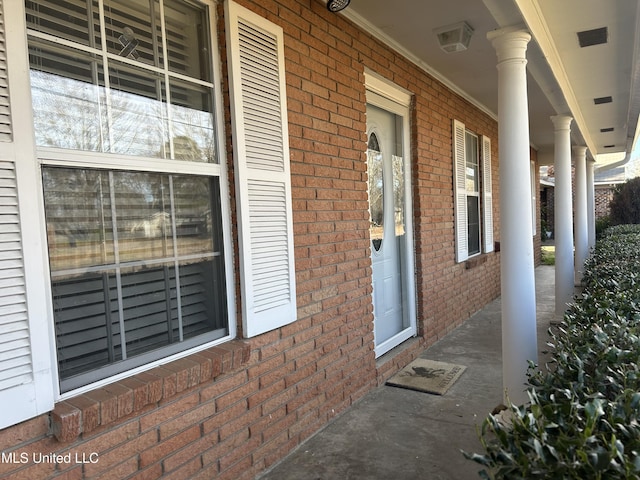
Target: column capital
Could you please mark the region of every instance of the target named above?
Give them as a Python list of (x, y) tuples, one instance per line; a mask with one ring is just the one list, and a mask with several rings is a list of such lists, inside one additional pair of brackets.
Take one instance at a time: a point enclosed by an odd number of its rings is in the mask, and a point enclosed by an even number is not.
[(487, 33), (487, 38), (492, 44), (497, 52), (498, 60), (498, 64), (507, 61), (526, 61), (526, 51), (528, 43), (531, 39), (530, 33), (520, 27), (505, 27), (507, 28), (498, 29)]
[(580, 145), (577, 145), (572, 147), (573, 154), (577, 157), (586, 158), (586, 154), (588, 147)]
[(550, 118), (554, 125), (556, 131), (561, 130), (570, 130), (570, 125), (573, 119), (571, 116), (565, 115), (556, 115), (550, 117)]

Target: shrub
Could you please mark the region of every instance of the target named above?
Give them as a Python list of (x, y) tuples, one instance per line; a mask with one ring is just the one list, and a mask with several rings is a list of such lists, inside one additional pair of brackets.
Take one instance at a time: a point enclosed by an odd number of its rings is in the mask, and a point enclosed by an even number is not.
[(600, 218), (595, 221), (595, 229), (596, 237), (597, 239), (601, 238), (604, 233), (611, 225), (611, 221), (609, 216), (605, 216)]
[(635, 177), (616, 187), (614, 191), (612, 200), (610, 204), (610, 218), (612, 225), (625, 224), (640, 224), (640, 177)]
[(479, 474), (484, 479), (640, 479), (640, 225), (611, 227), (597, 244), (593, 254), (586, 262), (583, 279), (584, 291), (569, 308), (560, 324), (550, 329), (551, 361), (545, 370), (532, 366), (529, 371), (528, 404), (520, 406), (510, 405), (511, 421), (508, 425), (499, 422), (496, 416), (490, 415), (481, 425), (480, 436), (485, 454), (464, 454), (485, 467)]

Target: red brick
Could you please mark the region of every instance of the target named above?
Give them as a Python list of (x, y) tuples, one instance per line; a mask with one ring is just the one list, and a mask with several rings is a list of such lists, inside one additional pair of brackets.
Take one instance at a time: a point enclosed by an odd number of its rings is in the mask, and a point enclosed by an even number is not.
[(195, 407), (199, 404), (199, 394), (196, 392), (173, 400), (169, 403), (165, 403), (160, 407), (140, 417), (140, 425), (142, 432), (152, 428), (155, 428), (162, 423), (179, 417)]
[(116, 396), (117, 397), (118, 413), (118, 418), (120, 418), (130, 414), (133, 410), (133, 391), (122, 383), (113, 383), (101, 388), (107, 392)]
[(88, 398), (99, 403), (100, 407), (100, 425), (107, 425), (118, 419), (118, 400), (117, 396), (103, 389), (96, 389), (85, 394)]
[(0, 450), (4, 451), (13, 447), (17, 447), (23, 443), (43, 436), (48, 433), (49, 425), (49, 415), (42, 415), (18, 424), (12, 427), (0, 430)]
[(135, 475), (129, 478), (128, 480), (155, 480), (161, 478), (162, 474), (162, 467), (160, 463), (156, 463), (146, 468), (141, 470)]
[(144, 467), (152, 464), (165, 457), (171, 453), (191, 443), (200, 438), (200, 429), (198, 425), (194, 425), (180, 433), (169, 438), (159, 444), (140, 452), (140, 467)]
[(117, 425), (112, 425), (107, 428), (102, 427), (95, 431), (93, 435), (85, 440), (80, 447), (74, 445), (74, 448), (80, 448), (85, 452), (102, 454), (105, 451), (127, 442), (136, 437), (140, 434), (139, 422), (134, 419), (123, 424)]
[(162, 398), (164, 386), (164, 380), (162, 376), (156, 375), (151, 371), (139, 373), (134, 378), (138, 380), (147, 386), (148, 392), (148, 403), (152, 404), (159, 402)]
[(81, 410), (66, 402), (59, 402), (55, 407), (51, 415), (52, 429), (55, 436), (60, 442), (64, 443), (72, 441), (76, 439), (80, 435), (82, 419)]
[[(84, 471), (86, 476), (91, 477), (97, 476), (107, 472), (113, 471), (116, 466), (128, 458), (134, 458), (137, 464), (138, 453), (158, 443), (158, 437), (157, 432), (153, 431), (136, 436), (129, 441), (119, 446), (100, 454), (97, 458), (97, 463), (84, 463)], [(80, 454), (84, 453), (87, 459), (93, 453), (82, 448)]]

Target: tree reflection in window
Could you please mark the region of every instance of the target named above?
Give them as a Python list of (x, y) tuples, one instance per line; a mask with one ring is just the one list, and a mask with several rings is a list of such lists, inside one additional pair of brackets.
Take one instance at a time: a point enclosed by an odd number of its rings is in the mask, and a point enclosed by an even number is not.
[[(228, 334), (219, 193), (218, 178), (176, 174), (51, 167), (44, 167), (43, 178), (59, 371), (63, 390), (67, 382), (73, 386), (84, 381), (71, 379), (88, 371), (94, 380), (145, 362), (140, 355), (200, 337), (198, 342), (210, 341)], [(117, 363), (129, 358), (129, 364)]]
[[(41, 146), (200, 162), (217, 163), (215, 144), (213, 87), (207, 34), (209, 30), (208, 11), (204, 6), (175, 0), (156, 1), (144, 0), (88, 0), (42, 1), (26, 0), (27, 25), (29, 29), (29, 55), (31, 71), (31, 88), (37, 144)], [(185, 153), (180, 145), (174, 145), (175, 139), (187, 137), (197, 148)]]
[(374, 250), (379, 251), (381, 247), (384, 233), (384, 211), (383, 160), (381, 150), (378, 139), (375, 133), (371, 133), (368, 142), (368, 148), (367, 152), (368, 166), (369, 197), (370, 213), (370, 235)]

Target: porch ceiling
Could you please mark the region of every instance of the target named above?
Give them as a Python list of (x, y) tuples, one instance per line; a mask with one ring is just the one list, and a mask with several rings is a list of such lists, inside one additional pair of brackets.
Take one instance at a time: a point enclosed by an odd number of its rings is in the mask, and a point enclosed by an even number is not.
[[(497, 82), (496, 53), (486, 37), (489, 31), (503, 27), (521, 25), (529, 30), (533, 37), (528, 50), (528, 79), (531, 144), (538, 149), (541, 163), (553, 163), (553, 126), (549, 117), (556, 114), (568, 114), (573, 116), (572, 136), (575, 143), (586, 144), (599, 166), (621, 159), (632, 150), (640, 109), (640, 9), (638, 2), (629, 0), (481, 0), (404, 0), (393, 2), (382, 0), (352, 0), (350, 6), (341, 13), (388, 43), (497, 119)], [(465, 21), (475, 30), (467, 51), (446, 53), (439, 48), (434, 29)], [(577, 33), (607, 27), (607, 43), (580, 48)], [(610, 96), (613, 102), (596, 104), (593, 99)]]

